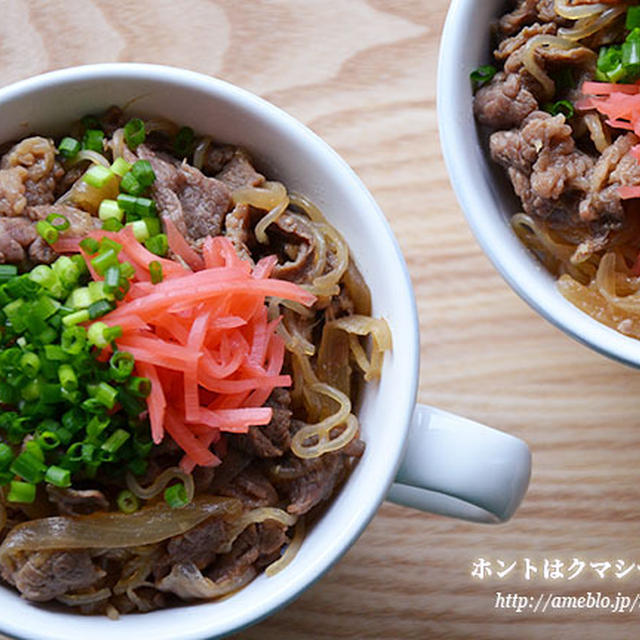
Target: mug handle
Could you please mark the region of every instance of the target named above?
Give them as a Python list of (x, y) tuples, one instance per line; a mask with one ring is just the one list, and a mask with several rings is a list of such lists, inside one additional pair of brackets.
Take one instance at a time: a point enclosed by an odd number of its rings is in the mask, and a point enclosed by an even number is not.
[(395, 480), (387, 496), (390, 501), (421, 510), (476, 522), (493, 523), (505, 522), (514, 514), (527, 490), (531, 471), (531, 454), (527, 445), (520, 439), (472, 421), (429, 406), (418, 404), (415, 409), (404, 456)]

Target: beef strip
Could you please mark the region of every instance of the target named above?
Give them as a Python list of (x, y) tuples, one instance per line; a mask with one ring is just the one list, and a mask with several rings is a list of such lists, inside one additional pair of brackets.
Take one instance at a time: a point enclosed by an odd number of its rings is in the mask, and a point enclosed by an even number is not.
[(576, 221), (579, 201), (590, 191), (589, 177), (594, 164), (593, 158), (576, 148), (571, 129), (565, 122), (564, 115), (553, 116), (544, 112), (535, 112), (525, 119), (520, 129), (496, 132), (490, 137), (491, 158), (506, 168), (516, 193), (520, 198), (525, 212), (546, 220), (558, 226), (568, 226)]
[(4, 170), (22, 168), (28, 172), (24, 182), (24, 194), (27, 204), (32, 206), (46, 204), (51, 204), (54, 200), (54, 196), (57, 180), (61, 178), (64, 172), (60, 163), (56, 161), (56, 150), (53, 141), (46, 138), (36, 136), (22, 140), (11, 149), (8, 153), (4, 155), (0, 163), (0, 168)]
[(527, 116), (538, 108), (538, 102), (519, 74), (511, 74), (507, 76), (504, 72), (499, 72), (494, 77), (491, 82), (478, 90), (474, 98), (474, 112), (477, 119), (481, 124), (496, 129), (506, 129), (520, 124)]
[(249, 156), (243, 149), (236, 149), (231, 157), (225, 164), (221, 171), (216, 174), (215, 177), (226, 184), (231, 191), (246, 187), (256, 187), (262, 184), (265, 180), (264, 176), (256, 171), (253, 166)]
[(209, 578), (216, 582), (229, 579), (242, 574), (250, 567), (255, 564), (263, 566), (271, 561), (288, 539), (282, 524), (275, 521), (265, 521), (264, 523), (251, 525), (244, 530), (233, 544), (231, 551), (225, 554), (220, 554), (207, 574)]
[(306, 272), (311, 268), (315, 245), (313, 233), (308, 224), (302, 217), (285, 212), (272, 224), (267, 229), (267, 234), (270, 240), (270, 250), (276, 249), (280, 260), (273, 270), (273, 277), (303, 283), (306, 279)]
[(94, 565), (88, 551), (72, 550), (74, 551), (42, 551), (29, 554), (25, 561), (17, 570), (10, 572), (3, 566), (3, 577), (17, 588), (25, 598), (33, 601), (40, 602), (51, 600), (63, 594), (90, 587), (103, 577), (105, 573)]
[(31, 221), (23, 217), (15, 217), (7, 218), (0, 217), (0, 263), (6, 263), (19, 264), (24, 262), (26, 258), (29, 245), (34, 242), (37, 236), (35, 229)]
[(95, 217), (83, 210), (69, 205), (37, 205), (26, 208), (25, 214), (29, 219), (35, 222), (46, 219), (49, 214), (54, 213), (64, 216), (69, 222), (70, 226), (64, 233), (70, 237), (83, 237), (92, 231), (101, 227), (101, 222), (99, 218)]
[(156, 202), (160, 215), (164, 219), (170, 219), (190, 243), (197, 247), (202, 239), (209, 235), (215, 236), (220, 234), (225, 216), (232, 203), (228, 187), (220, 181), (206, 176), (197, 169), (184, 163), (179, 163), (165, 154), (154, 151), (146, 145), (140, 145), (137, 150), (138, 157), (150, 161), (157, 178), (152, 187), (152, 195)]
[(244, 203), (239, 203), (225, 216), (225, 228), (224, 233), (231, 241), (237, 253), (241, 258), (252, 261), (252, 252), (256, 249), (257, 243), (253, 230), (257, 221), (264, 215), (263, 211)]
[(253, 508), (278, 505), (279, 500), (278, 495), (275, 489), (268, 479), (258, 470), (254, 467), (250, 467), (233, 478), (231, 482), (219, 489), (219, 494), (225, 496), (239, 499), (247, 508)]
[(499, 33), (504, 36), (512, 35), (518, 32), (525, 26), (538, 22), (554, 22), (558, 24), (565, 25), (566, 21), (555, 14), (554, 4), (554, 0), (518, 0), (512, 11), (502, 16), (498, 24)]
[(265, 458), (279, 457), (289, 450), (291, 440), (289, 431), (292, 413), (290, 409), (291, 399), (290, 392), (284, 389), (275, 389), (265, 404), (273, 409), (272, 419), (267, 426), (251, 426), (248, 434), (239, 434), (232, 439), (233, 446), (238, 448), (253, 456)]
[(47, 484), (47, 492), (50, 502), (55, 504), (60, 514), (65, 515), (87, 515), (99, 511), (109, 511), (109, 503), (105, 496), (101, 491), (93, 489), (87, 490), (77, 490), (69, 488), (62, 488)]
[(203, 173), (209, 176), (214, 176), (222, 171), (225, 165), (232, 160), (236, 151), (236, 147), (229, 145), (210, 145), (204, 157), (202, 169)]
[(194, 563), (199, 569), (203, 569), (214, 560), (220, 546), (227, 540), (229, 533), (229, 525), (222, 519), (215, 517), (205, 521), (184, 534), (170, 539), (167, 545), (167, 556), (158, 564), (169, 566), (176, 564)]
[(28, 177), (28, 171), (23, 167), (15, 167), (13, 168), (0, 170), (0, 216), (21, 216), (27, 204), (25, 183)]

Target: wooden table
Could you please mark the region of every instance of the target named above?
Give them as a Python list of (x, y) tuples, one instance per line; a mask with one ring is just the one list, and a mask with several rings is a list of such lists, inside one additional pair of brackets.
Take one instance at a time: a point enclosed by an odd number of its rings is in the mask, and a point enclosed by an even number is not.
[[(535, 456), (531, 488), (518, 515), (508, 524), (493, 527), (462, 523), (385, 504), (358, 543), (333, 570), (288, 608), (236, 637), (243, 640), (270, 638), (467, 638), (479, 639), (535, 638), (628, 638), (636, 635), (635, 615), (591, 610), (547, 610), (544, 614), (495, 608), (496, 592), (525, 594), (640, 593), (640, 571), (634, 568), (624, 579), (614, 577), (615, 561), (640, 562), (640, 374), (588, 351), (542, 320), (508, 288), (473, 241), (450, 187), (438, 144), (435, 99), (437, 50), (448, 0), (231, 0), (45, 1), (11, 0), (3, 3), (0, 25), (0, 85), (47, 70), (98, 61), (145, 61), (176, 65), (215, 75), (262, 95), (305, 123), (326, 140), (355, 168), (385, 211), (403, 249), (414, 283), (421, 317), (422, 359), (419, 399), (516, 434), (529, 442)], [(569, 565), (574, 557), (588, 566), (575, 580), (542, 578), (544, 559), (559, 558)], [(472, 563), (482, 557), (493, 562), (493, 576), (472, 579)], [(527, 583), (522, 575), (525, 556), (536, 563), (540, 573)], [(588, 564), (603, 560), (613, 565), (602, 580)], [(498, 560), (518, 564), (507, 576), (497, 578)]]

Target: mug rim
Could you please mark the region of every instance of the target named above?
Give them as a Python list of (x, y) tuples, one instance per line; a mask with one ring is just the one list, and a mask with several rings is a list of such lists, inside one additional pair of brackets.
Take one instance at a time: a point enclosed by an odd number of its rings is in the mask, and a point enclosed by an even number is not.
[[(311, 566), (300, 567), (289, 587), (260, 603), (251, 611), (240, 613), (224, 628), (216, 625), (215, 610), (211, 608), (209, 618), (187, 630), (180, 630), (180, 637), (186, 640), (199, 640), (239, 631), (271, 615), (294, 600), (333, 566), (353, 544), (374, 516), (394, 479), (403, 456), (417, 395), (419, 367), (419, 327), (417, 307), (409, 272), (397, 241), (388, 222), (372, 195), (351, 167), (329, 145), (306, 126), (281, 109), (252, 93), (225, 81), (196, 72), (171, 66), (137, 63), (106, 63), (72, 67), (49, 72), (12, 83), (0, 89), (0, 112), (6, 103), (30, 93), (49, 90), (57, 86), (99, 79), (115, 81), (138, 77), (168, 86), (193, 88), (208, 93), (211, 99), (216, 93), (229, 103), (230, 108), (242, 108), (254, 110), (269, 120), (270, 125), (283, 127), (295, 133), (296, 137), (340, 180), (349, 185), (368, 216), (372, 216), (372, 224), (384, 229), (384, 246), (391, 252), (383, 258), (393, 263), (401, 278), (397, 285), (401, 290), (406, 317), (403, 327), (409, 334), (410, 348), (404, 353), (406, 368), (405, 388), (397, 412), (398, 443), (384, 463), (386, 471), (378, 478), (377, 486), (362, 495), (362, 503), (341, 537), (339, 547), (323, 556)], [(45, 637), (58, 638), (58, 635), (43, 635), (47, 630), (35, 626), (25, 634), (24, 626), (8, 625), (2, 618), (0, 625), (3, 631), (16, 638), (32, 639)], [(194, 604), (194, 610), (214, 607), (216, 602)], [(118, 638), (126, 629), (116, 630), (117, 622), (113, 629), (113, 638)], [(52, 614), (53, 615), (77, 618), (79, 613)], [(156, 637), (161, 639), (176, 637), (165, 632)], [(148, 621), (155, 612), (143, 614)], [(130, 614), (135, 618), (142, 614)]]
[[(470, 49), (488, 50), (489, 25), (478, 19), (478, 7), (474, 0), (451, 0), (440, 44), (437, 80), (437, 108), (441, 145), (451, 184), (466, 219), (479, 245), (509, 286), (538, 313), (575, 340), (616, 361), (635, 368), (640, 368), (640, 340), (622, 334), (598, 321), (579, 309), (562, 296), (555, 285), (555, 280), (528, 250), (524, 247), (506, 222), (506, 217), (514, 212), (504, 202), (495, 184), (487, 151), (480, 141), (477, 125), (473, 116), (471, 86), (468, 78), (470, 70), (485, 62), (481, 53), (474, 59), (470, 58)], [(473, 39), (480, 28), (485, 36), (485, 47), (480, 47)], [(495, 0), (488, 6), (497, 8), (504, 4), (499, 0)], [(469, 42), (471, 47), (459, 47), (461, 41)]]

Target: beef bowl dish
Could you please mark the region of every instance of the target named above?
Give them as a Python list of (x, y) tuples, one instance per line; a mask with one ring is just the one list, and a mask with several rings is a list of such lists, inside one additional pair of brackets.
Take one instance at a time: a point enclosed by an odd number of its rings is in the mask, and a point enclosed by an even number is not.
[(637, 2), (572, 0), (521, 0), (505, 4), (485, 37), (492, 47), (491, 60), (471, 72), (474, 88), (473, 109), (476, 120), (488, 137), (487, 145), (491, 160), (505, 171), (516, 198), (509, 224), (519, 238), (557, 281), (557, 289), (566, 299), (593, 318), (628, 337), (640, 338), (640, 73), (640, 7)]
[[(634, 367), (640, 367), (640, 344), (634, 334), (635, 317), (631, 311), (636, 255), (632, 238), (636, 215), (634, 166), (627, 167), (634, 156), (625, 152), (605, 171), (605, 147), (634, 132), (621, 126), (626, 118), (603, 114), (599, 109), (635, 84), (629, 60), (622, 62), (634, 46), (634, 10), (638, 3), (573, 3), (452, 0), (441, 41), (438, 76), (438, 115), (442, 149), (454, 191), (477, 241), (509, 285), (540, 314), (572, 337), (606, 356)], [(522, 141), (523, 162), (514, 166), (498, 148), (511, 138), (517, 147), (510, 159), (516, 161), (518, 141)], [(566, 125), (548, 140), (535, 138), (554, 123)], [(606, 282), (612, 262), (607, 253), (615, 254), (615, 294)], [(563, 177), (557, 169), (570, 164), (577, 173)], [(610, 95), (602, 95), (603, 84), (618, 88)], [(625, 76), (612, 71), (617, 57)], [(533, 120), (532, 127), (524, 131), (526, 118)], [(549, 116), (554, 119), (538, 128)], [(533, 135), (526, 144), (522, 136)]]
[(116, 106), (69, 123), (63, 133), (50, 138), (44, 131), (6, 142), (0, 162), (0, 572), (3, 583), (32, 602), (47, 602), (85, 614), (119, 615), (163, 608), (186, 601), (210, 600), (233, 594), (262, 573), (274, 575), (290, 563), (310, 528), (348, 477), (365, 450), (357, 414), (361, 388), (379, 379), (385, 353), (391, 349), (391, 335), (385, 319), (372, 317), (371, 295), (343, 237), (306, 196), (259, 172), (247, 151), (161, 117), (138, 116)]

